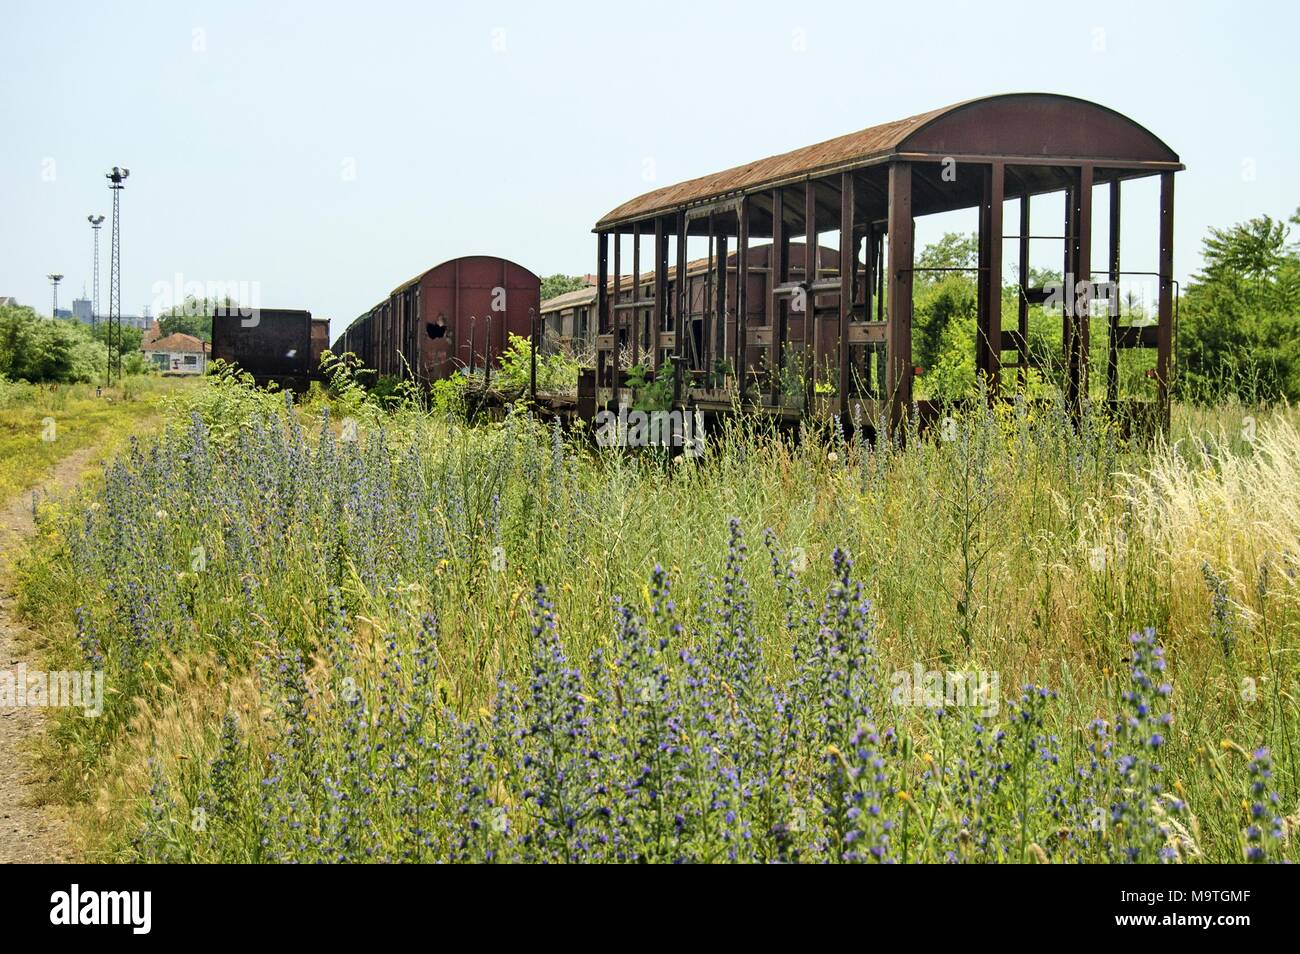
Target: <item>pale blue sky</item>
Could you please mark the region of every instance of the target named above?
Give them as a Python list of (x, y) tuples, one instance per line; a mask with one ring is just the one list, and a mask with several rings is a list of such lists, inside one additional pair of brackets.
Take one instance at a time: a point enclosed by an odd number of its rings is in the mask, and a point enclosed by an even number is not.
[[(0, 293), (49, 310), (48, 272), (64, 272), (61, 307), (91, 281), (89, 213), (110, 211), (104, 172), (116, 163), (132, 169), (123, 204), (123, 311), (134, 313), (154, 299), (153, 283), (174, 280), (257, 282), (263, 307), (306, 307), (341, 328), (395, 285), (437, 262), (467, 253), (502, 254), (541, 273), (594, 271), (593, 222), (610, 208), (646, 190), (975, 96), (1025, 90), (1069, 93), (1108, 105), (1144, 124), (1179, 152), (1188, 169), (1178, 177), (1176, 268), (1180, 278), (1196, 270), (1204, 229), (1262, 214), (1287, 217), (1300, 205), (1295, 4), (1019, 3), (642, 3), (260, 3), (0, 2)], [(1155, 187), (1126, 194), (1126, 268), (1154, 267)], [(968, 223), (959, 218), (918, 224), (921, 241)]]

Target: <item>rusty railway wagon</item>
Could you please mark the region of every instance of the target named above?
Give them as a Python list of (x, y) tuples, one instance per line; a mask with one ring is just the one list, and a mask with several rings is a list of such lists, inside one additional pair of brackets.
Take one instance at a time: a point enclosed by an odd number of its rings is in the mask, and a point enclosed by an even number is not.
[[(726, 258), (727, 281), (718, 281), (717, 270), (706, 257), (687, 262), (683, 314), (691, 335), (687, 350), (698, 354), (704, 349), (705, 314), (722, 313), (727, 319), (712, 328), (729, 340), (735, 335), (738, 263), (734, 249)], [(595, 349), (596, 335), (594, 318), (598, 292), (594, 284), (544, 301), (541, 307), (543, 347), (584, 353)], [(747, 307), (752, 318), (762, 317), (759, 303), (766, 300), (771, 279), (772, 245), (756, 245), (749, 250)], [(629, 307), (635, 300), (652, 301), (657, 283), (654, 272), (639, 272), (636, 291), (630, 279), (618, 290), (618, 306)], [(630, 353), (634, 344), (639, 356), (651, 353), (649, 323), (640, 324), (638, 340), (631, 341), (627, 327), (620, 329), (619, 346)], [(838, 249), (822, 244), (817, 258), (820, 278), (838, 273)], [(792, 245), (789, 251), (789, 275), (794, 280), (805, 277), (803, 245)], [(816, 320), (828, 327), (838, 318), (834, 303), (817, 302)], [(677, 300), (678, 266), (667, 266), (666, 292), (670, 300)], [(803, 317), (797, 314), (791, 318), (790, 333), (801, 340)], [(751, 358), (760, 365), (765, 357), (757, 345), (751, 345)], [(607, 285), (607, 295), (616, 293), (612, 280)], [(820, 335), (818, 341), (829, 341), (828, 335)]]
[(540, 279), (533, 272), (509, 260), (491, 256), (468, 256), (445, 261), (393, 289), (383, 300), (354, 320), (332, 345), (334, 354), (353, 352), (365, 367), (382, 376), (410, 377), (425, 384), (444, 378), (462, 369), (473, 370), (496, 366), (511, 334), (530, 339), (535, 319), (540, 310)]
[[(1066, 398), (1075, 409), (1089, 392), (1089, 338), (1100, 331), (1107, 339), (1105, 400), (1117, 411), (1167, 421), (1177, 291), (1173, 273), (1174, 176), (1185, 167), (1171, 148), (1134, 120), (1096, 103), (1056, 94), (1021, 93), (985, 97), (895, 121), (646, 193), (613, 209), (596, 223), (596, 299), (587, 323), (595, 326), (596, 368), (580, 380), (579, 407), (593, 409), (627, 403), (627, 362), (644, 361), (657, 371), (670, 354), (687, 371), (679, 389), (682, 404), (725, 410), (737, 393), (744, 404), (780, 418), (864, 412), (869, 420), (900, 421), (913, 405), (912, 337), (914, 261), (914, 219), (962, 209), (977, 209), (979, 255), (972, 272), (978, 291), (976, 363), (995, 395), (1008, 375), (1023, 377), (1034, 359), (1029, 350), (1028, 307), (1052, 301), (1052, 289), (1030, 285), (1030, 241), (1055, 243), (1065, 281), (1061, 365)], [(1133, 270), (1121, 256), (1122, 190), (1127, 181), (1150, 177), (1159, 182), (1154, 270)], [(1147, 275), (1156, 287), (1157, 321), (1145, 326), (1123, 323), (1117, 289), (1123, 279)], [(1120, 393), (1120, 355), (1135, 347), (1155, 350), (1154, 377), (1146, 394)], [(703, 270), (710, 288), (700, 313), (686, 283), (669, 284), (670, 261), (685, 273), (691, 242), (708, 250)], [(1064, 197), (1064, 215), (1052, 227), (1030, 231), (1030, 203), (1051, 192)], [(797, 247), (817, 249), (828, 235), (836, 236), (837, 260), (818, 254), (808, 268), (798, 267)], [(784, 370), (792, 353), (805, 368), (801, 394), (791, 394)], [(1016, 304), (1003, 311), (1004, 265), (1016, 264)], [(733, 370), (730, 394), (717, 394), (711, 378), (719, 361)], [(768, 281), (755, 284), (753, 251), (762, 242)], [(1094, 236), (1106, 235), (1107, 253), (1093, 259)], [(807, 308), (818, 319), (804, 323)]]
[(303, 392), (320, 373), (320, 360), (328, 341), (329, 322), (325, 319), (314, 319), (309, 311), (292, 309), (259, 309), (250, 315), (232, 314), (217, 315), (213, 319), (211, 356), (237, 366), (252, 375), (259, 387), (272, 382), (289, 389)]
[[(1077, 410), (1090, 393), (1090, 337), (1099, 333), (1106, 339), (1105, 400), (1116, 411), (1167, 422), (1177, 301), (1173, 264), (1174, 176), (1185, 167), (1175, 152), (1146, 128), (1114, 110), (1068, 95), (1021, 93), (984, 97), (891, 122), (647, 193), (618, 206), (596, 222), (596, 287), (541, 306), (538, 275), (501, 257), (469, 256), (446, 261), (405, 282), (351, 323), (333, 345), (335, 353), (352, 352), (374, 373), (431, 383), (458, 371), (496, 367), (510, 335), (579, 339), (594, 349), (594, 362), (580, 374), (576, 399), (550, 404), (589, 420), (597, 410), (632, 402), (630, 368), (647, 364), (656, 375), (671, 356), (676, 406), (721, 415), (741, 404), (785, 422), (835, 415), (898, 424), (916, 407), (927, 416), (931, 402), (913, 400), (913, 282), (926, 268), (914, 259), (915, 218), (971, 208), (978, 214), (978, 264), (971, 268), (978, 300), (975, 364), (995, 396), (1012, 375), (1022, 383), (1043, 358), (1029, 348), (1029, 308), (1064, 297), (1060, 354), (1050, 356), (1068, 401)], [(1159, 181), (1154, 270), (1133, 270), (1129, 246), (1121, 258), (1123, 186), (1142, 177)], [(1119, 282), (1139, 275), (1153, 280), (1157, 307), (1155, 324), (1125, 322), (1120, 307)], [(1065, 281), (1058, 291), (1030, 284), (1030, 242), (1053, 243)], [(1120, 393), (1120, 357), (1134, 348), (1155, 351), (1153, 374), (1143, 393)], [(1031, 229), (1030, 203), (1053, 193), (1063, 198), (1063, 214), (1046, 229)], [(1094, 239), (1104, 235), (1107, 253), (1093, 258)], [(1014, 303), (1003, 304), (1005, 287), (1015, 289)]]

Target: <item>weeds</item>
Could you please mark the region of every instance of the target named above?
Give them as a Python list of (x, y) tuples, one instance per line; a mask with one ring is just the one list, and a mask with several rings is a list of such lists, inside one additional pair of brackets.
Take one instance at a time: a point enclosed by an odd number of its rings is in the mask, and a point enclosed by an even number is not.
[[(1253, 445), (1188, 456), (1181, 445), (1134, 448), (1098, 418), (1075, 432), (1051, 411), (1017, 405), (956, 420), (960, 441), (909, 431), (906, 443), (808, 435), (798, 445), (740, 417), (711, 437), (707, 455), (684, 467), (597, 451), (523, 413), (474, 429), (409, 406), (380, 409), (343, 388), (295, 406), (231, 380), (203, 386), (178, 407), (165, 437), (132, 446), (82, 505), (42, 512), (40, 540), (22, 568), (23, 609), (50, 634), (51, 655), (69, 664), (102, 659), (110, 689), (102, 719), (57, 718), (63, 798), (80, 800), (92, 857), (160, 860), (297, 861), (1223, 861), (1294, 858), (1294, 645), (1300, 613), (1295, 574), (1295, 430), (1285, 412), (1263, 421)], [(995, 672), (1022, 691), (995, 707), (901, 704), (890, 694), (890, 672), (935, 669)], [(1235, 609), (1230, 652), (1215, 628), (1218, 586)], [(1272, 754), (1231, 764), (1220, 742), (1235, 737)], [(1247, 676), (1270, 686), (1255, 704), (1239, 692)], [(957, 581), (968, 607), (933, 598)], [(746, 543), (762, 530), (765, 558), (755, 562)], [(1243, 785), (1262, 812), (1243, 816)]]

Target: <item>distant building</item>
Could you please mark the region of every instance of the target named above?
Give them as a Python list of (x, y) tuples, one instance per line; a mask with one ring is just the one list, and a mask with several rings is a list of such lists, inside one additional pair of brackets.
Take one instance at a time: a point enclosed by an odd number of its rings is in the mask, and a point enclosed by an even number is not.
[(53, 318), (57, 319), (73, 319), (73, 312), (66, 309), (58, 308), (60, 309), (55, 309)]
[(200, 375), (205, 372), (210, 346), (197, 337), (177, 332), (155, 340), (151, 340), (141, 348), (147, 360), (151, 361), (165, 374), (192, 375)]
[(0, 296), (0, 307), (15, 307), (19, 304), (16, 298), (9, 296)]
[(89, 324), (93, 322), (93, 306), (91, 300), (84, 298), (75, 298), (72, 303), (72, 314), (80, 321), (84, 323)]

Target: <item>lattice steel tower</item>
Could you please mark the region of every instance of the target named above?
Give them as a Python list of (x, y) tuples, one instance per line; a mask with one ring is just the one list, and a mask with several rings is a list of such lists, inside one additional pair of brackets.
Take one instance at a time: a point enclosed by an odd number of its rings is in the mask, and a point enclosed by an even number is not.
[(57, 294), (59, 282), (63, 279), (63, 275), (59, 273), (53, 273), (46, 276), (51, 281), (53, 290), (53, 300), (51, 318), (57, 320), (58, 312), (58, 299)]
[(99, 311), (99, 253), (98, 238), (100, 229), (104, 220), (104, 216), (92, 214), (86, 217), (92, 228), (93, 242), (93, 259), (92, 304), (91, 315), (92, 333), (97, 330), (97, 323)]
[(130, 170), (114, 166), (106, 176), (109, 180), (112, 193), (112, 215), (110, 271), (110, 294), (108, 324), (109, 358), (109, 382), (115, 373), (121, 378), (121, 348), (122, 342), (120, 290), (120, 194)]

